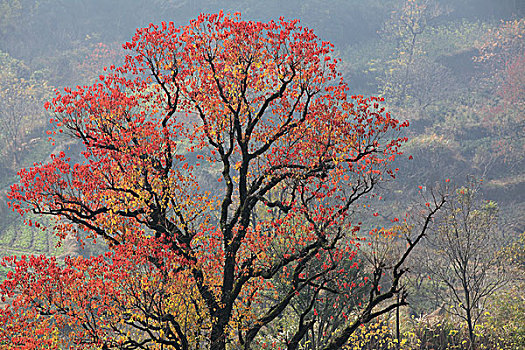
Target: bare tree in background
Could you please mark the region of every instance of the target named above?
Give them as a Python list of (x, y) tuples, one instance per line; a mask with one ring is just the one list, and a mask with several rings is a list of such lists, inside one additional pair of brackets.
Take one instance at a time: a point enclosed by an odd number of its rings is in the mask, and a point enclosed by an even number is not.
[[(431, 22), (446, 11), (436, 0), (405, 0), (399, 9), (392, 12), (391, 17), (383, 26), (381, 33), (384, 38), (395, 43), (395, 52), (387, 64), (389, 68), (385, 70), (386, 76), (382, 78), (381, 87), (382, 93), (397, 105), (405, 105), (412, 94), (420, 92), (422, 81), (425, 85), (425, 89), (431, 90), (433, 85), (437, 85), (428, 76), (427, 70), (435, 70), (435, 67), (429, 68), (429, 62), (422, 60), (424, 56), (421, 45), (421, 37)], [(425, 96), (419, 96), (415, 99), (425, 108), (428, 101), (422, 103), (421, 99)], [(440, 72), (436, 75), (432, 74), (432, 78), (444, 75)], [(422, 72), (425, 79), (417, 78)]]
[(428, 252), (428, 265), (436, 282), (440, 283), (446, 287), (447, 292), (437, 296), (443, 301), (451, 304), (447, 311), (465, 321), (467, 325), (470, 341), (470, 349), (476, 349), (474, 328), (482, 316), (486, 303), (497, 289), (502, 286), (506, 279), (497, 239), (498, 221), (498, 207), (495, 202), (482, 200), (479, 195), (479, 184), (472, 179), (465, 187), (456, 188), (455, 193), (444, 206), (440, 216), (436, 217), (436, 224), (433, 229), (434, 233), (429, 236), (429, 244), (433, 249)]
[(28, 146), (36, 142), (38, 138), (30, 140), (31, 133), (45, 124), (43, 102), (49, 96), (50, 88), (45, 80), (35, 78), (38, 74), (29, 75), (29, 68), (19, 61), (0, 51), (0, 64), (2, 68), (0, 72), (0, 131), (0, 163), (4, 163), (6, 167), (14, 170), (19, 167), (23, 153)]

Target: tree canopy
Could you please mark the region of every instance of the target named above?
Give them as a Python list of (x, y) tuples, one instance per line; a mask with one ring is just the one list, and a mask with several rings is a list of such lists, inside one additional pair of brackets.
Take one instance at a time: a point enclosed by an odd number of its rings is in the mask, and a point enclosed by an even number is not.
[[(406, 302), (399, 279), (404, 274), (403, 262), (425, 232), (433, 214), (443, 205), (443, 198), (427, 204), (422, 227), (393, 265), (378, 264), (369, 276), (359, 276), (360, 219), (354, 214), (358, 205), (386, 177), (396, 177), (392, 164), (405, 140), (400, 131), (409, 124), (397, 121), (381, 106), (382, 98), (352, 96), (339, 74), (331, 43), (319, 40), (313, 32), (294, 21), (253, 22), (222, 14), (202, 15), (181, 28), (167, 22), (138, 30), (132, 40), (124, 45), (128, 54), (123, 65), (109, 67), (96, 84), (62, 91), (45, 107), (53, 113), (54, 134), (64, 132), (83, 142), (84, 162), (76, 163), (64, 152), (52, 155), (51, 160), (20, 171), (20, 183), (11, 186), (11, 206), (22, 214), (31, 211), (57, 218), (53, 228), (62, 239), (71, 234), (107, 242), (108, 252), (92, 258), (66, 258), (65, 264), (43, 256), (4, 259), (4, 263), (14, 268), (0, 287), (9, 304), (1, 310), (0, 341), (15, 348), (61, 347), (137, 349), (224, 349), (231, 344), (245, 349), (266, 345), (296, 350), (320, 318), (318, 310), (326, 304), (338, 310), (330, 317), (333, 328), (318, 347), (338, 350), (361, 324)], [(281, 321), (290, 324), (290, 332), (283, 335), (275, 325)], [(381, 282), (385, 272), (392, 273), (388, 284)], [(299, 299), (304, 307), (293, 309)]]

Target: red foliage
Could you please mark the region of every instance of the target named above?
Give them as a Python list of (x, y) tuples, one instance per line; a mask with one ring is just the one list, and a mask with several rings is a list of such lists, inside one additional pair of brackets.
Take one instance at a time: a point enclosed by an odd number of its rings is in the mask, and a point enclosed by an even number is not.
[[(53, 156), (50, 162), (20, 171), (20, 183), (12, 186), (10, 195), (12, 208), (22, 213), (29, 211), (58, 217), (57, 234), (62, 238), (76, 227), (92, 237), (103, 237), (110, 250), (104, 257), (66, 259), (65, 265), (44, 257), (8, 258), (3, 262), (14, 269), (0, 289), (12, 302), (2, 310), (1, 340), (13, 348), (60, 347), (90, 348), (94, 345), (130, 349), (138, 347), (186, 349), (204, 346), (223, 350), (226, 343), (253, 344), (262, 328), (270, 326), (296, 298), (308, 299), (291, 337), (281, 340), (294, 349), (309, 327), (308, 317), (319, 317), (317, 304), (336, 299), (345, 317), (340, 322), (343, 331), (337, 341), (348, 339), (348, 314), (352, 314), (353, 266), (358, 244), (354, 238), (360, 226), (352, 224), (350, 214), (355, 203), (392, 171), (389, 167), (405, 138), (396, 136), (404, 126), (381, 107), (382, 98), (351, 96), (336, 70), (338, 60), (332, 57), (332, 45), (319, 39), (296, 21), (249, 22), (221, 14), (201, 15), (186, 26), (176, 28), (172, 23), (138, 29), (132, 41), (123, 45), (129, 53), (122, 66), (108, 69), (96, 84), (59, 92), (47, 108), (55, 113), (55, 133), (64, 131), (83, 142), (85, 161), (76, 165), (63, 153)], [(396, 284), (390, 291), (370, 293), (385, 300), (399, 290)], [(332, 292), (338, 299), (317, 297)]]

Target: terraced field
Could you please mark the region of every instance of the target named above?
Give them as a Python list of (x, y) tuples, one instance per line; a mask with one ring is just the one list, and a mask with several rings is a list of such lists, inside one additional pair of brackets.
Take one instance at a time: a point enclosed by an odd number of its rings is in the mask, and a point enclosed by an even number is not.
[[(18, 214), (8, 213), (3, 226), (0, 230), (0, 252), (3, 256), (13, 254), (19, 255), (24, 254), (34, 254), (59, 255), (63, 253), (63, 248), (57, 246), (57, 239), (52, 230), (42, 230), (33, 226), (24, 225), (23, 220)], [(28, 215), (27, 219), (35, 220), (36, 216)]]

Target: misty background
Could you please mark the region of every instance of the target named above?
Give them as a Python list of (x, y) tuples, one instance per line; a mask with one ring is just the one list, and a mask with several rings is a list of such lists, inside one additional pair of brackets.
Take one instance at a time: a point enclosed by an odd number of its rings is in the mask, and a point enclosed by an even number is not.
[[(228, 0), (223, 1), (207, 0), (0, 0), (0, 255), (41, 254), (63, 256), (67, 254), (91, 255), (101, 251), (104, 247), (89, 243), (83, 250), (74, 238), (68, 238), (59, 248), (52, 230), (43, 231), (23, 223), (35, 219), (30, 213), (22, 218), (7, 206), (10, 185), (18, 181), (17, 171), (36, 162), (46, 162), (51, 154), (64, 150), (75, 155), (81, 147), (66, 137), (59, 138), (53, 143), (48, 141), (50, 114), (43, 109), (44, 102), (52, 98), (54, 89), (94, 83), (103, 72), (103, 67), (121, 63), (123, 58), (122, 44), (131, 39), (136, 29), (164, 21), (173, 21), (176, 26), (184, 25), (201, 13), (241, 13), (244, 20), (262, 21), (299, 18), (303, 26), (313, 29), (319, 38), (334, 43), (337, 57), (342, 59), (340, 69), (353, 94), (384, 96), (387, 108), (400, 120), (409, 120), (411, 125), (406, 133), (410, 140), (405, 149), (407, 156), (398, 161), (399, 177), (382, 191), (383, 200), (373, 205), (386, 219), (422, 191), (429, 190), (438, 182), (446, 178), (461, 186), (470, 176), (482, 181), (481, 192), (484, 199), (496, 202), (499, 209), (497, 241), (502, 251), (518, 245), (520, 273), (517, 278), (523, 280), (523, 234), (525, 230), (524, 113), (525, 82), (524, 35), (525, 0), (461, 0), (419, 1), (426, 4), (425, 11), (412, 18), (415, 27), (407, 29), (404, 0)], [(414, 298), (414, 309), (421, 313), (433, 311), (439, 303), (424, 302)]]

